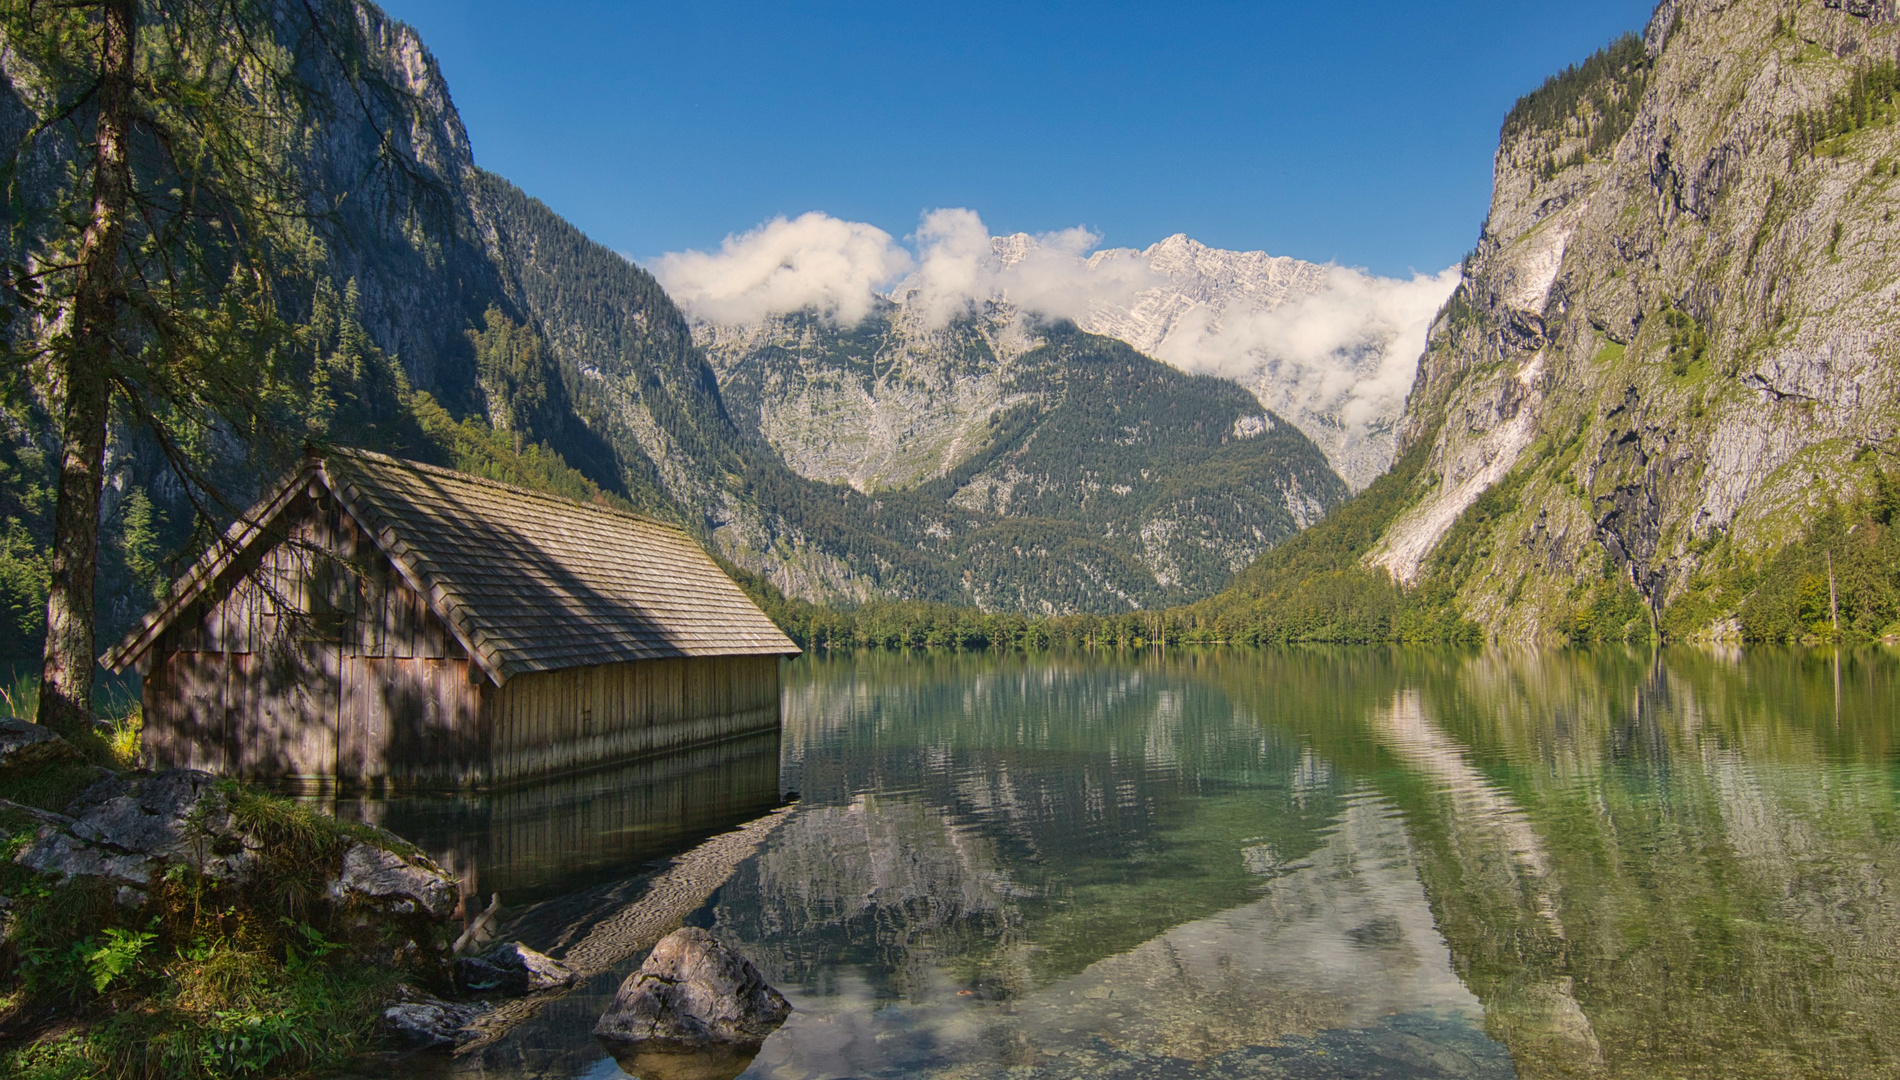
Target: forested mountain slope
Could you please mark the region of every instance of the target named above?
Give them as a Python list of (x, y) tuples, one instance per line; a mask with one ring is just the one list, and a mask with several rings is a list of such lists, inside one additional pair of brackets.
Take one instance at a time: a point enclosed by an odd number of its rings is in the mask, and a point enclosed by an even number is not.
[[(314, 54), (308, 75), (347, 107), (310, 111), (285, 146), (284, 170), (306, 189), (310, 210), (303, 259), (278, 286), (285, 313), (299, 325), (285, 343), (284, 389), (251, 433), (211, 428), (196, 443), (209, 483), (235, 513), (306, 439), (368, 446), (589, 498), (614, 498), (685, 523), (735, 564), (794, 596), (830, 603), (892, 597), (1050, 612), (1131, 610), (1205, 596), (1258, 553), (1339, 502), (1346, 490), (1311, 443), (1230, 384), (1186, 375), (1112, 342), (1058, 326), (1016, 351), (995, 408), (905, 490), (865, 493), (789, 469), (751, 421), (738, 421), (684, 318), (651, 275), (590, 240), (535, 199), (477, 166), (439, 70), (415, 32), (366, 3), (328, 0), (321, 8), (358, 32), (352, 47)], [(207, 539), (193, 505), (211, 489), (179, 483), (155, 442), (125, 416), (115, 422), (106, 499), (102, 641), (139, 616), (175, 567)], [(11, 435), (0, 455), (0, 507), (9, 540), (0, 555), (0, 605), (8, 608), (4, 652), (27, 653), (42, 609), (49, 463), (56, 449), (45, 401), (27, 395), (8, 414)], [(43, 118), (42, 74), (14, 64), (0, 87), (0, 138), (21, 139)], [(72, 151), (57, 124), (36, 139), (28, 191), (70, 197), (61, 163)], [(343, 80), (343, 65), (361, 60), (371, 93)]]
[[(1301, 538), (1304, 551), (1328, 550), (1364, 571), (1391, 573), (1415, 606), (1432, 596), (1503, 640), (1716, 636), (1745, 638), (1871, 636), (1900, 632), (1900, 550), (1895, 543), (1896, 330), (1900, 328), (1900, 126), (1894, 123), (1900, 31), (1883, 5), (1776, 0), (1668, 0), (1641, 37), (1624, 39), (1523, 99), (1504, 122), (1492, 208), (1461, 285), (1436, 322), (1403, 419), (1400, 463), (1368, 507)], [(1305, 581), (1288, 554), (1268, 556), (1218, 608), (1225, 619)]]

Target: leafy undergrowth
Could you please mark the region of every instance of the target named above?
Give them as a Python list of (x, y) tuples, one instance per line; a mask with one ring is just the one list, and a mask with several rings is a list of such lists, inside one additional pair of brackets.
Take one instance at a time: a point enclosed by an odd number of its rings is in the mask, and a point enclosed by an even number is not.
[(61, 762), (26, 773), (0, 775), (0, 799), (58, 813), (83, 791), (101, 778), (103, 770), (119, 771), (135, 767), (139, 754), (140, 716), (136, 708), (124, 716), (106, 721), (96, 728), (68, 739), (79, 751), (81, 760)]
[(1743, 641), (1798, 644), (1857, 643), (1900, 638), (1900, 473), (1878, 471), (1869, 495), (1844, 505), (1828, 504), (1810, 518), (1800, 535), (1759, 561), (1731, 556), (1713, 565), (1664, 615), (1665, 630), (1670, 638), (1683, 639), (1714, 630), (1736, 633)]
[(0, 896), (5, 898), (6, 939), (0, 955), (0, 1076), (25, 1080), (266, 1077), (338, 1068), (374, 1044), (378, 1013), (401, 984), (445, 989), (445, 952), (438, 929), (421, 916), (392, 917), (334, 905), (323, 893), (351, 839), (373, 834), (384, 844), (388, 835), (340, 823), (285, 800), (226, 782), (223, 791), (244, 832), (261, 842), (257, 871), (243, 888), (220, 884), (178, 865), (151, 886), (151, 901), (133, 910), (121, 905), (116, 891), (95, 881), (61, 883), (13, 864), (13, 856), (34, 838), (39, 825), (23, 811), (0, 811)]

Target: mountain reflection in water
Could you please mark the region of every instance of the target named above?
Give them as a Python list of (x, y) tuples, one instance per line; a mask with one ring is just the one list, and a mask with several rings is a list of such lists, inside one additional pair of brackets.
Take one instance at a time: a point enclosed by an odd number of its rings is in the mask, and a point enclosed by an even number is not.
[[(1890, 899), (1900, 864), (1900, 808), (1893, 757), (1900, 714), (1900, 665), (1892, 654), (1648, 652), (1482, 653), (1320, 649), (1106, 656), (804, 657), (787, 670), (785, 727), (768, 794), (756, 752), (657, 773), (701, 792), (752, 792), (714, 812), (628, 784), (603, 784), (579, 801), (533, 800), (528, 833), (492, 806), (487, 817), (406, 811), (528, 900), (507, 931), (556, 954), (640, 906), (658, 849), (611, 849), (551, 824), (567, 815), (685, 844), (761, 814), (781, 785), (803, 793), (796, 808), (708, 864), (688, 917), (749, 954), (798, 1010), (746, 1070), (746, 1077), (1252, 1076), (1265, 1077), (1871, 1076), (1900, 1074), (1900, 909)], [(588, 1031), (640, 954), (631, 954), (447, 1071), (497, 1077), (621, 1075)], [(556, 841), (493, 840), (506, 830)]]

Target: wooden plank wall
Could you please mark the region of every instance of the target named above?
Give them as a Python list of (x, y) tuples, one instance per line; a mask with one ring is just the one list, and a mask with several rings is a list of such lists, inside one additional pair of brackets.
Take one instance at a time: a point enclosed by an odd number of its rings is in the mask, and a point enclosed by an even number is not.
[(394, 775), (452, 786), (469, 783), (480, 771), (482, 678), (456, 639), (355, 523), (321, 488), (314, 487), (285, 511), (285, 538), (247, 563), (232, 567), (210, 602), (166, 632), (145, 680), (146, 745), (155, 765), (202, 768), (255, 779), (378, 786)]
[(710, 743), (744, 734), (779, 728), (779, 656), (664, 659), (518, 675), (489, 697), (487, 722), (490, 732), (490, 775), (496, 783), (511, 783)]
[(285, 511), (286, 538), (244, 565), (234, 567), (213, 601), (163, 635), (145, 683), (146, 741), (155, 765), (196, 767), (256, 779), (369, 788), (464, 788), (526, 781), (779, 729), (779, 657), (678, 658), (519, 675), (499, 689), (490, 684), (421, 595), (408, 586), (377, 547), (320, 487), (314, 486)]

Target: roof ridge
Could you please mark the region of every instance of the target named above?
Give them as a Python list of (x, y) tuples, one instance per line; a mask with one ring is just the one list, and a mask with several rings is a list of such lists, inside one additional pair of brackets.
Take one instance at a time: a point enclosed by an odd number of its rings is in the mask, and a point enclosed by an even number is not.
[(326, 461), (337, 456), (371, 461), (495, 489), (509, 493), (601, 513), (675, 531), (692, 540), (692, 534), (682, 525), (638, 512), (575, 499), (458, 470), (354, 447), (334, 446), (314, 455), (320, 460)]

